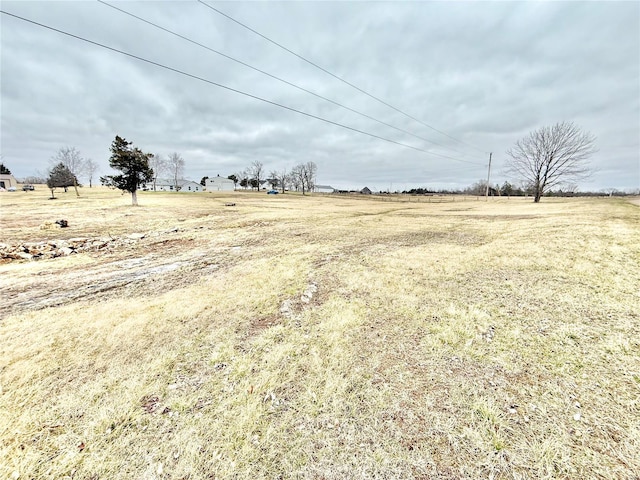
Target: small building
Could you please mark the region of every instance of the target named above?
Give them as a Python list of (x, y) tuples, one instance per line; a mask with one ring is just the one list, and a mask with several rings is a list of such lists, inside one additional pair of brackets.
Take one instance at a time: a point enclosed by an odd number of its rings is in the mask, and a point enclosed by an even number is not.
[(7, 174), (2, 173), (4, 174), (0, 174), (0, 188), (7, 190), (11, 187), (17, 188), (17, 184), (16, 180), (13, 175), (9, 173)]
[(215, 191), (221, 192), (235, 191), (235, 183), (230, 179), (222, 177), (219, 174), (215, 177), (206, 178), (205, 182), (206, 190), (210, 192)]
[(321, 193), (333, 193), (337, 190), (332, 187), (327, 185), (315, 185), (314, 188), (314, 192)]
[[(155, 183), (155, 191), (171, 191), (194, 192), (200, 192), (204, 191), (204, 187), (200, 184), (196, 182), (184, 179), (178, 179), (177, 184), (177, 190), (176, 187), (176, 182), (172, 179), (157, 179)], [(154, 191), (154, 184), (152, 181), (141, 186), (143, 190)]]
[(373, 193), (372, 192), (368, 187), (364, 187), (360, 192), (361, 194), (365, 194), (369, 195)]

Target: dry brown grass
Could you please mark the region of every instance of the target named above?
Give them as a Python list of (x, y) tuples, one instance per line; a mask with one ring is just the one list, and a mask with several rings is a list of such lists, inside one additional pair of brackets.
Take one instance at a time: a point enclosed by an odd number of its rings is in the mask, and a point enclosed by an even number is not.
[[(7, 243), (64, 237), (147, 234), (145, 238), (109, 252), (93, 251), (62, 258), (0, 264), (4, 308), (0, 314), (0, 478), (149, 479), (262, 478), (351, 479), (387, 478), (568, 478), (634, 479), (640, 475), (640, 208), (620, 199), (544, 199), (540, 205), (517, 199), (386, 199), (295, 195), (141, 193), (141, 208), (129, 207), (130, 199), (108, 189), (83, 189), (81, 199), (71, 192), (51, 202), (42, 191), (1, 195), (0, 240)], [(39, 224), (61, 218), (69, 220), (69, 229), (39, 230)]]

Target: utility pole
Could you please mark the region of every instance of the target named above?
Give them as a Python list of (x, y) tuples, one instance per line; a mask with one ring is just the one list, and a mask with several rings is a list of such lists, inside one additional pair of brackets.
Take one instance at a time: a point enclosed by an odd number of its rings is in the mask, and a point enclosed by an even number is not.
[(491, 168), (492, 152), (490, 152), (489, 157), (488, 173), (487, 180), (485, 198), (486, 196), (485, 201), (487, 201), (488, 200), (490, 184), (490, 174)]

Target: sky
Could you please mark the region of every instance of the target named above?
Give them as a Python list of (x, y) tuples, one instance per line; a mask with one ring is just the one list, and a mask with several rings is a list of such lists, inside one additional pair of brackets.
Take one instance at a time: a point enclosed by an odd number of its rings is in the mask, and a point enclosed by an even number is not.
[[(485, 178), (491, 152), (491, 184), (521, 181), (507, 174), (508, 148), (534, 130), (568, 120), (596, 137), (597, 152), (591, 157), (592, 178), (579, 184), (580, 191), (640, 188), (640, 2), (206, 2), (254, 31), (259, 35), (197, 1), (123, 1), (110, 4), (186, 38), (179, 37), (97, 1), (1, 1), (2, 10), (168, 67), (173, 71), (1, 13), (0, 151), (3, 163), (18, 177), (47, 174), (53, 156), (63, 147), (73, 147), (99, 164), (98, 176), (114, 173), (108, 166), (110, 144), (117, 134), (146, 152), (164, 156), (177, 151), (185, 161), (185, 178), (198, 181), (204, 176), (235, 174), (259, 160), (267, 173), (312, 160), (318, 166), (317, 183), (343, 189), (402, 190), (416, 187), (463, 188)], [(215, 53), (212, 49), (300, 87), (295, 87)], [(308, 114), (299, 113), (228, 89), (240, 91)], [(272, 39), (298, 56), (263, 38)]]

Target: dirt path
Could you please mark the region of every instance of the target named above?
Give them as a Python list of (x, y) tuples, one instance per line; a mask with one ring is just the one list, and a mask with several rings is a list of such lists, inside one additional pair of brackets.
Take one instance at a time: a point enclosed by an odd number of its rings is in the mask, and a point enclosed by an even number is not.
[[(0, 313), (0, 318), (27, 310), (36, 310), (86, 300), (104, 299), (115, 296), (125, 297), (143, 294), (157, 294), (192, 283), (195, 275), (199, 278), (219, 269), (222, 264), (227, 264), (230, 257), (226, 253), (226, 249), (212, 249), (205, 244), (196, 249), (191, 244), (185, 245), (179, 242), (158, 242), (148, 243), (142, 242), (132, 249), (107, 255), (100, 253), (81, 253), (77, 255), (93, 255), (94, 261), (62, 271), (58, 268), (41, 271), (35, 275), (27, 273), (28, 281), (5, 282), (2, 289), (4, 309)], [(41, 262), (56, 262), (61, 259), (49, 259)]]

